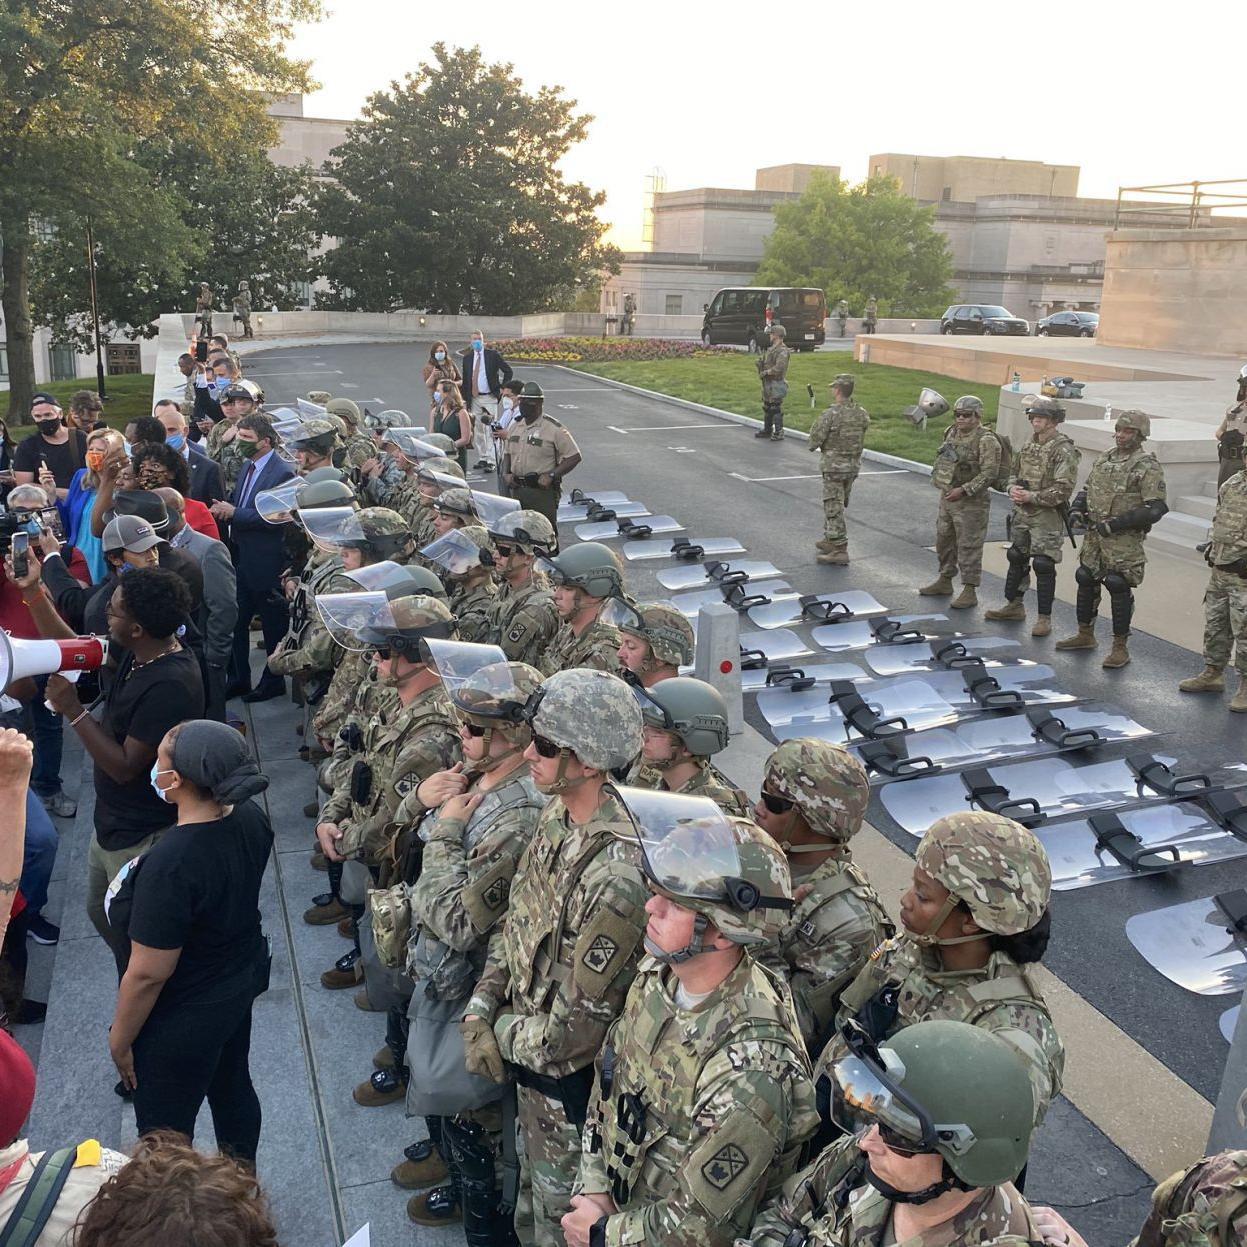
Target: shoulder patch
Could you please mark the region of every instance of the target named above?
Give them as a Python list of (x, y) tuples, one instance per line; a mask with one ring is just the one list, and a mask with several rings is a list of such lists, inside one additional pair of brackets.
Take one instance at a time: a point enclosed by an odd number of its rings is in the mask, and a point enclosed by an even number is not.
[(507, 634), (507, 640), (513, 643), (521, 642), (527, 635), (529, 630), (527, 625), (522, 623), (516, 623)]
[(691, 1196), (712, 1220), (721, 1222), (727, 1219), (745, 1199), (749, 1197), (774, 1160), (777, 1145), (774, 1133), (753, 1113), (746, 1109), (738, 1109), (701, 1142), (689, 1158), (686, 1179)]
[(600, 998), (630, 962), (642, 936), (641, 928), (608, 908), (602, 908), (578, 938), (573, 954), (573, 979), (578, 988), (593, 999)]

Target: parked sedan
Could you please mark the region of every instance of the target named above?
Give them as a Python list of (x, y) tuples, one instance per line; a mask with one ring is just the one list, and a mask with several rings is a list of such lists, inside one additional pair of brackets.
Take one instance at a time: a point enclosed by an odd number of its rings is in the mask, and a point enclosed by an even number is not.
[(1035, 332), (1036, 336), (1071, 336), (1089, 338), (1095, 336), (1098, 328), (1099, 314), (1094, 312), (1074, 311), (1062, 311), (1041, 319), (1036, 323)]
[(980, 334), (1025, 336), (1030, 334), (1029, 322), (1012, 314), (1006, 309), (997, 305), (951, 305), (941, 319), (940, 333), (945, 334)]

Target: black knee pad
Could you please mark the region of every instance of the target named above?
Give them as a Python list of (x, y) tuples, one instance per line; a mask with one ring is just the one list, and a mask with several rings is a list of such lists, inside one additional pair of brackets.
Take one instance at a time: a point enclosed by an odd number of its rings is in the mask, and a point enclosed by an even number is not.
[(1039, 554), (1032, 557), (1032, 564), (1037, 578), (1055, 578), (1057, 564), (1050, 556)]
[(1110, 595), (1116, 596), (1124, 594), (1132, 596), (1132, 587), (1124, 576), (1119, 572), (1114, 570), (1106, 573), (1103, 578), (1103, 585)]
[(1092, 573), (1086, 566), (1080, 563), (1075, 572), (1075, 578), (1079, 586), (1098, 586), (1100, 582), (1099, 578)]
[(1030, 556), (1028, 552), (1020, 550), (1017, 546), (1011, 544), (1006, 551), (1006, 557), (1011, 565), (1025, 569), (1029, 566)]

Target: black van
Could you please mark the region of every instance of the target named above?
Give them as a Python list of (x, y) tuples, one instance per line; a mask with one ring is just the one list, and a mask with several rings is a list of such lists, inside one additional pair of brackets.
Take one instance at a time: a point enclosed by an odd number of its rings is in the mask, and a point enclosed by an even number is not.
[(799, 288), (733, 287), (720, 290), (706, 306), (701, 338), (705, 345), (731, 344), (747, 346), (750, 351), (765, 350), (769, 344), (767, 335), (770, 322), (782, 324), (786, 331), (786, 343), (791, 349), (808, 351), (825, 342), (826, 296), (821, 289)]

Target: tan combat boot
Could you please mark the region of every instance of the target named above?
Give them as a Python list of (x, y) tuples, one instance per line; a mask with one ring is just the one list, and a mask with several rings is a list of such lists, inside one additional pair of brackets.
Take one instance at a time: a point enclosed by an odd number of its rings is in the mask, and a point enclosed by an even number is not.
[(1178, 686), (1180, 691), (1191, 693), (1214, 692), (1223, 692), (1225, 685), (1221, 667), (1208, 664), (1201, 673), (1180, 682)]
[(1079, 624), (1078, 630), (1074, 635), (1058, 640), (1055, 644), (1055, 649), (1064, 650), (1095, 649), (1097, 645), (1094, 630), (1094, 624)]
[(850, 561), (847, 549), (847, 544), (840, 544), (817, 556), (816, 562), (823, 565), (847, 565)]
[(983, 618), (990, 620), (1013, 621), (1024, 621), (1026, 617), (1026, 612), (1021, 598), (1007, 602), (1004, 606), (987, 610)]
[(1229, 710), (1238, 713), (1247, 713), (1247, 675), (1242, 675), (1240, 679), (1238, 688), (1229, 705)]
[(819, 540), (814, 543), (817, 550), (821, 552), (827, 552), (836, 548), (838, 543), (825, 538)]
[(405, 1159), (391, 1171), (391, 1178), (394, 1184), (404, 1189), (417, 1190), (433, 1186), (444, 1181), (449, 1175), (448, 1167), (434, 1144), (426, 1139), (408, 1146), (404, 1151)]
[(388, 1069), (375, 1071), (367, 1081), (356, 1086), (351, 1096), (360, 1107), (381, 1107), (404, 1099), (406, 1094), (407, 1078), (406, 1071), (395, 1066)]
[(949, 608), (956, 610), (973, 608), (978, 605), (976, 586), (972, 585), (963, 585), (960, 592), (949, 604)]
[(1126, 666), (1131, 660), (1127, 645), (1127, 636), (1114, 635), (1111, 650), (1102, 663), (1102, 667), (1106, 669), (1114, 669)]
[(407, 1202), (407, 1214), (410, 1220), (418, 1224), (432, 1226), (448, 1225), (462, 1222), (462, 1212), (453, 1187), (443, 1186), (413, 1197)]
[(384, 1045), (374, 1056), (373, 1061), (374, 1068), (378, 1070), (393, 1068), (396, 1063), (393, 1051), (388, 1045)]
[(951, 595), (954, 590), (954, 586), (950, 578), (940, 575), (932, 583), (919, 588), (918, 593), (922, 596), (944, 596)]
[(1044, 637), (1048, 636), (1051, 631), (1051, 618), (1047, 615), (1037, 615), (1034, 625), (1032, 627), (1030, 635), (1035, 638)]

